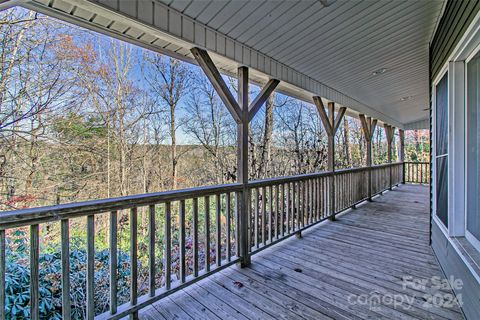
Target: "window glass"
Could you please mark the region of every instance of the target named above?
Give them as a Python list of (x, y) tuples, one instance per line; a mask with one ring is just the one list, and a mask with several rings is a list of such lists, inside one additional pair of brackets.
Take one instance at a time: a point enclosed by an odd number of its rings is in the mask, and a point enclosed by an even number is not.
[(448, 76), (446, 73), (436, 87), (436, 138), (436, 214), (446, 227), (448, 227), (448, 154), (447, 156), (448, 150)]
[(448, 150), (448, 84), (447, 73), (437, 85), (436, 90), (436, 155), (438, 156), (447, 154)]
[(478, 162), (480, 158), (480, 96), (479, 92), (480, 80), (480, 51), (467, 64), (467, 131), (467, 192), (467, 207), (466, 230), (476, 238), (480, 240), (480, 196), (479, 192), (480, 180), (480, 167)]

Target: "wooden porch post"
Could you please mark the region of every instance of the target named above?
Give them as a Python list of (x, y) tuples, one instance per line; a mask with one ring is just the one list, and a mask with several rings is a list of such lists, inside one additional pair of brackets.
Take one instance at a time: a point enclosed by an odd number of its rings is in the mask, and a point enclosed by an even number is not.
[(237, 244), (239, 248), (240, 262), (240, 267), (245, 267), (250, 264), (249, 243), (249, 198), (248, 181), (249, 177), (248, 168), (248, 137), (249, 123), (261, 107), (279, 84), (279, 80), (274, 79), (270, 79), (250, 105), (249, 104), (249, 92), (248, 71), (248, 67), (238, 67), (238, 101), (234, 98), (228, 87), (206, 51), (199, 48), (192, 48), (191, 51), (200, 66), (212, 84), (212, 85), (237, 123), (237, 182), (242, 183), (242, 192), (238, 194), (237, 199), (236, 207), (238, 214), (238, 219), (237, 223), (238, 235)]
[[(384, 124), (385, 132), (386, 132), (387, 144), (387, 162), (390, 164), (392, 163), (392, 140), (393, 142), (395, 128), (387, 124)], [(392, 182), (393, 178), (392, 173), (392, 167), (390, 166), (389, 171), (389, 190), (392, 190)]]
[(368, 174), (367, 184), (368, 192), (368, 200), (372, 202), (372, 175), (371, 171), (372, 163), (372, 143), (371, 143), (373, 136), (377, 123), (376, 119), (372, 120), (371, 117), (366, 117), (362, 114), (360, 114), (359, 117), (360, 118), (365, 135), (366, 145), (367, 159)]
[[(328, 171), (335, 172), (335, 135), (346, 111), (346, 107), (340, 107), (336, 119), (334, 112), (335, 107), (334, 102), (328, 102), (328, 116), (323, 103), (320, 97), (316, 96), (313, 99), (323, 124), (328, 137), (328, 150), (327, 167)], [(335, 219), (334, 215), (335, 213), (335, 178), (333, 174), (330, 180), (329, 178), (329, 211), (331, 215), (331, 220), (334, 221)]]
[(248, 213), (249, 209), (248, 180), (248, 130), (249, 126), (248, 117), (248, 68), (244, 67), (240, 67), (238, 70), (238, 100), (241, 111), (240, 117), (242, 122), (237, 123), (237, 182), (242, 183), (242, 191), (240, 195), (241, 199), (237, 203), (237, 209), (239, 213), (239, 217), (238, 226), (240, 230), (240, 240), (238, 244), (240, 249), (241, 263), (241, 267), (247, 267), (250, 263), (250, 256), (248, 253)]
[(406, 174), (405, 166), (405, 162), (404, 164), (405, 158), (405, 144), (404, 146), (405, 140), (405, 134), (403, 129), (399, 129), (399, 144), (398, 157), (399, 161), (403, 163), (403, 167), (402, 184), (405, 184), (405, 172)]

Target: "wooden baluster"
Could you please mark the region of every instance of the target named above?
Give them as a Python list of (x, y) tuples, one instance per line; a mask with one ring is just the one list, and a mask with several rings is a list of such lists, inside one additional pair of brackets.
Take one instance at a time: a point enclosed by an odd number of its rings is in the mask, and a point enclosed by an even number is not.
[[(210, 272), (210, 200), (209, 202), (210, 197), (205, 195), (204, 199), (205, 211), (205, 227), (204, 225), (205, 233), (205, 242), (204, 246), (205, 254), (205, 268), (206, 272)], [(239, 245), (238, 242), (238, 237), (237, 240), (237, 246)], [(237, 222), (238, 224), (238, 219)]]
[(39, 225), (35, 224), (30, 226), (30, 310), (31, 314), (30, 315), (32, 320), (39, 320)]
[[(138, 235), (137, 230), (138, 226), (138, 222), (137, 207), (130, 209), (130, 265), (131, 269), (130, 284), (130, 303), (132, 306), (137, 304), (138, 288), (138, 255), (137, 251), (138, 243)], [(137, 311), (129, 315), (129, 319), (138, 319), (138, 311)]]
[(306, 188), (306, 183), (307, 182), (303, 181), (301, 183), (301, 196), (302, 194), (301, 200), (302, 204), (301, 209), (302, 207), (301, 214), (301, 224), (302, 228), (305, 227), (305, 219), (307, 215), (307, 211), (306, 192), (307, 186)]
[(62, 319), (66, 320), (71, 319), (71, 311), (70, 288), (70, 255), (69, 244), (70, 240), (69, 231), (69, 219), (61, 219), (61, 266), (62, 274), (61, 278), (62, 292)]
[(164, 257), (165, 263), (165, 268), (164, 272), (165, 276), (165, 286), (166, 290), (170, 290), (171, 286), (171, 202), (166, 202), (165, 205), (165, 225), (164, 223), (165, 231), (164, 229), (165, 245)]
[(301, 187), (301, 181), (298, 181), (297, 184), (297, 196), (296, 203), (297, 201), (296, 220), (297, 229), (298, 231), (301, 227)]
[(291, 206), (292, 212), (291, 211), (292, 228), (292, 232), (294, 232), (297, 228), (296, 229), (297, 210), (297, 200), (296, 202), (297, 195), (297, 191), (296, 193), (297, 188), (297, 184), (296, 182), (292, 182), (292, 193), (291, 202), (292, 202)]
[(155, 205), (149, 205), (149, 214), (148, 218), (149, 222), (148, 229), (148, 237), (149, 241), (148, 250), (149, 277), (149, 296), (152, 297), (155, 295), (155, 279), (156, 275), (155, 260), (155, 232), (156, 228), (155, 213)]
[(109, 260), (110, 278), (109, 282), (110, 290), (110, 313), (114, 315), (117, 311), (117, 249), (117, 211), (111, 211), (110, 214), (109, 239)]
[(230, 192), (227, 192), (226, 195), (226, 257), (228, 262), (232, 261), (231, 260), (231, 220), (230, 215), (231, 217), (231, 196)]
[(220, 220), (221, 214), (221, 199), (220, 194), (216, 194), (215, 198), (216, 198), (215, 222), (216, 232), (215, 243), (216, 241), (216, 264), (217, 266), (221, 266), (221, 218)]
[(267, 205), (267, 191), (266, 187), (263, 187), (262, 190), (262, 235), (262, 241), (263, 245), (266, 245), (267, 238), (266, 235), (266, 231)]
[(241, 193), (236, 191), (235, 196), (236, 194), (235, 201), (235, 234), (236, 252), (236, 256), (239, 257), (240, 257), (240, 248), (239, 243), (240, 237), (239, 218), (239, 210), (240, 204), (237, 202), (241, 201)]
[(6, 247), (5, 230), (0, 230), (0, 320), (5, 320), (6, 318), (5, 310), (6, 298), (6, 292), (5, 294), (6, 286), (5, 280), (6, 268)]
[(285, 184), (281, 184), (280, 186), (281, 190), (281, 194), (280, 199), (281, 199), (280, 204), (280, 231), (282, 238), (285, 234), (285, 230), (284, 226), (285, 222), (285, 218), (284, 214), (285, 208)]
[(311, 213), (311, 179), (307, 179), (305, 183), (306, 186), (305, 191), (305, 196), (306, 210), (305, 225), (307, 225), (310, 223)]
[(289, 234), (290, 234), (291, 230), (290, 225), (291, 214), (291, 210), (292, 206), (290, 202), (291, 200), (290, 193), (291, 195), (291, 186), (290, 182), (287, 182), (286, 187), (286, 213), (285, 211), (286, 217), (286, 233)]
[(275, 185), (275, 208), (274, 213), (275, 217), (274, 221), (275, 225), (275, 238), (278, 239), (279, 237), (279, 220), (280, 208), (279, 197), (280, 191), (280, 187), (279, 185)]
[(319, 221), (321, 217), (321, 178), (317, 178), (316, 181), (316, 220)]
[[(198, 198), (193, 198), (192, 202), (192, 206), (193, 214), (192, 218), (193, 240), (192, 238), (193, 244), (193, 276), (196, 277), (198, 276), (199, 267), (198, 252), (198, 244), (199, 240), (198, 235)], [(230, 256), (230, 252), (228, 250), (228, 256)], [(229, 237), (228, 242), (230, 245), (230, 239)], [(228, 236), (230, 236), (230, 234), (228, 231)]]
[(95, 251), (94, 246), (94, 215), (88, 215), (87, 218), (87, 277), (86, 281), (87, 295), (87, 319), (93, 319), (95, 314), (94, 288), (95, 287), (94, 270)]
[(180, 257), (180, 279), (182, 283), (184, 283), (186, 279), (186, 259), (185, 238), (186, 238), (185, 231), (185, 201), (183, 198), (180, 202), (179, 211), (179, 218), (180, 222), (179, 231), (179, 235)]
[(259, 248), (259, 203), (260, 199), (259, 192), (260, 194), (259, 188), (257, 188), (255, 189), (254, 216), (254, 244), (257, 249)]
[(273, 195), (273, 189), (271, 185), (269, 187), (269, 228), (268, 233), (269, 241), (272, 242), (273, 236)]

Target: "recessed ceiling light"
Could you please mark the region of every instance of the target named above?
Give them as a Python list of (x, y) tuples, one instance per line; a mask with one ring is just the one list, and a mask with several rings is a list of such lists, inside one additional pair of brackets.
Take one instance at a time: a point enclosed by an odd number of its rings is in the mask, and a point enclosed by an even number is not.
[(327, 7), (331, 5), (332, 3), (331, 1), (327, 0), (317, 0), (325, 7)]
[(374, 71), (373, 70), (372, 75), (376, 76), (377, 75), (379, 75), (384, 73), (388, 70), (385, 68), (380, 68), (380, 69)]
[(406, 97), (402, 97), (400, 100), (402, 101), (406, 101), (411, 99), (413, 97), (411, 96), (404, 96)]

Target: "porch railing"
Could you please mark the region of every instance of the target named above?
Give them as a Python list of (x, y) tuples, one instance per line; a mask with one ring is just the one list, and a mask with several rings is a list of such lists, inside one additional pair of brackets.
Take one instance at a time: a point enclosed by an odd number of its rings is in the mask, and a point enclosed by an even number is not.
[(413, 183), (426, 184), (430, 183), (430, 166), (429, 162), (405, 162), (404, 169), (405, 183)]
[[(403, 162), (377, 166), (318, 173), (251, 181), (247, 185), (249, 209), (247, 213), (247, 235), (240, 235), (239, 214), (236, 203), (243, 190), (241, 183), (171, 191), (12, 211), (0, 213), (0, 319), (5, 319), (5, 284), (7, 230), (14, 228), (29, 228), (30, 315), (32, 319), (39, 319), (39, 290), (40, 224), (60, 227), (61, 247), (61, 282), (63, 319), (70, 319), (72, 308), (70, 275), (71, 277), (72, 253), (70, 232), (73, 224), (86, 228), (86, 277), (86, 305), (85, 316), (89, 319), (118, 319), (130, 314), (134, 316), (138, 310), (207, 276), (239, 261), (238, 240), (243, 236), (247, 238), (250, 255), (339, 213), (369, 198), (367, 182), (369, 170), (372, 175), (372, 194), (377, 194), (403, 181)], [(95, 252), (98, 219), (102, 216), (106, 222), (109, 260), (107, 266), (109, 299), (104, 310), (96, 311), (95, 289), (97, 268)], [(121, 221), (128, 224), (127, 238), (129, 249), (127, 267), (128, 298), (119, 299), (119, 268), (125, 268), (125, 263), (119, 264), (119, 241)], [(139, 214), (147, 217), (148, 231), (144, 241), (147, 246), (142, 246), (139, 239)], [(146, 272), (147, 284), (139, 288), (139, 275), (142, 258), (147, 261)], [(334, 192), (330, 193), (331, 179), (334, 179)]]

